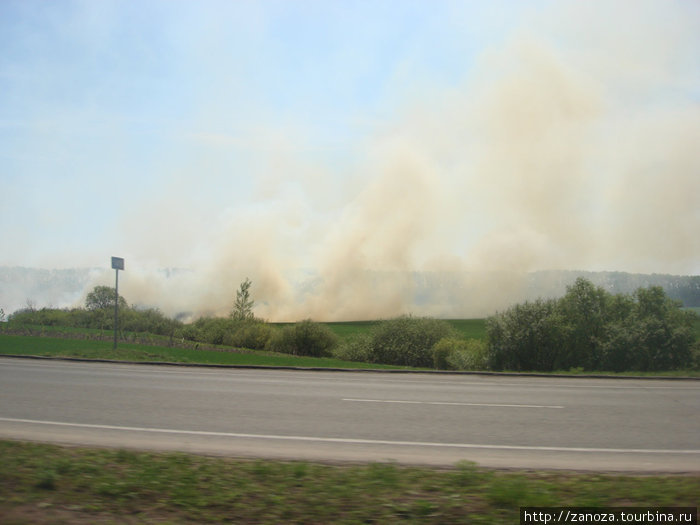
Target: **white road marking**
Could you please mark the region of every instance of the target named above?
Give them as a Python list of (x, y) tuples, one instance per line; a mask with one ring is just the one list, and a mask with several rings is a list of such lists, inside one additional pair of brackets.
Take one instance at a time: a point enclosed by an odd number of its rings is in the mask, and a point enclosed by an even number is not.
[(542, 451), (547, 452), (614, 453), (665, 454), (698, 455), (700, 450), (686, 449), (627, 449), (570, 447), (525, 446), (455, 443), (421, 442), (322, 437), (235, 433), (223, 432), (171, 429), (134, 427), (35, 420), (8, 418), (0, 417), (0, 421), (19, 423), (104, 430), (183, 435), (190, 435), (244, 439), (258, 439), (329, 443), (418, 447), (507, 450)]
[(564, 406), (554, 405), (535, 405), (513, 404), (472, 403), (458, 402), (441, 402), (421, 401), (399, 400), (388, 400), (366, 399), (343, 398), (342, 401), (355, 402), (385, 403), (404, 404), (444, 405), (453, 406), (469, 406), (492, 407), (523, 408), (538, 408), (561, 409), (565, 408)]

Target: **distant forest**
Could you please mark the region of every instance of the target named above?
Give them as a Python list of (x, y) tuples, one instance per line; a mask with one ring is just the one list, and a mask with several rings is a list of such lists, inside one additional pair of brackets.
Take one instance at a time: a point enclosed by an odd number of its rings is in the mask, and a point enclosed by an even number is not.
[(665, 274), (635, 274), (623, 272), (554, 271), (553, 271), (545, 271), (529, 273), (531, 294), (539, 290), (543, 296), (552, 297), (560, 297), (566, 293), (566, 287), (572, 284), (578, 277), (582, 277), (603, 288), (611, 294), (631, 294), (639, 288), (646, 288), (652, 286), (661, 286), (670, 298), (682, 302), (684, 307), (700, 307), (700, 276), (677, 276)]
[[(687, 307), (700, 307), (700, 276), (679, 276), (663, 274), (635, 274), (622, 272), (552, 271), (540, 271), (527, 274), (523, 286), (513, 298), (513, 302), (543, 298), (561, 298), (566, 292), (566, 287), (574, 283), (578, 277), (583, 277), (612, 294), (630, 294), (640, 287), (661, 286), (670, 298), (680, 301)], [(88, 288), (98, 276), (104, 273), (105, 269), (89, 268), (55, 269), (51, 270), (21, 267), (0, 266), (0, 307), (8, 314), (25, 307), (31, 302), (36, 307), (52, 307), (59, 308), (81, 305)], [(455, 273), (413, 272), (414, 295), (416, 304), (421, 305), (434, 299), (436, 290), (442, 290), (444, 301), (456, 302), (471, 291), (462, 284), (463, 274)], [(161, 272), (166, 278), (187, 271), (174, 269), (166, 269)], [(381, 279), (381, 272), (374, 277)]]

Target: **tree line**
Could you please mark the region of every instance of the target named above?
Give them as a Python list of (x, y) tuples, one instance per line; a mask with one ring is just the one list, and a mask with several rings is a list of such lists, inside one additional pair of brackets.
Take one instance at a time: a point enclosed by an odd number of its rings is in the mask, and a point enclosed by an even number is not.
[(681, 310), (680, 303), (669, 298), (661, 287), (638, 288), (633, 294), (612, 294), (580, 277), (560, 299), (538, 300), (517, 305), (487, 319), (487, 330), (489, 345), (489, 366), (494, 369), (551, 371), (574, 368), (605, 371), (644, 371), (669, 370), (696, 366), (698, 347), (693, 326), (696, 314)]
[[(169, 318), (156, 309), (146, 309), (129, 306), (123, 297), (119, 297), (119, 330), (169, 336), (196, 346), (200, 344), (219, 345), (316, 357), (333, 356), (344, 360), (448, 370), (480, 370), (547, 371), (576, 369), (590, 371), (654, 371), (696, 368), (700, 365), (700, 348), (694, 328), (698, 318), (693, 312), (685, 311), (658, 286), (637, 289), (633, 294), (612, 294), (579, 277), (560, 299), (541, 299), (517, 304), (486, 319), (486, 340), (462, 338), (447, 321), (432, 318), (403, 316), (378, 322), (369, 330), (342, 341), (326, 325), (307, 320), (282, 326), (273, 325), (254, 316), (250, 280), (246, 279), (240, 286), (228, 317), (203, 317), (188, 324)], [(115, 288), (97, 286), (86, 296), (85, 307), (61, 310), (29, 307), (10, 315), (12, 322), (47, 326), (69, 326), (113, 330)]]

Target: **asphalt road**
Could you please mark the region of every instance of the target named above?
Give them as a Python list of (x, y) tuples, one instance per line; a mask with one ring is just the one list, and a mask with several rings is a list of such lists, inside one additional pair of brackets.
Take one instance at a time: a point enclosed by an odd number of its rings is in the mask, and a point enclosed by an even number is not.
[(463, 459), (483, 465), (508, 468), (554, 468), (588, 470), (700, 472), (700, 381), (598, 379), (291, 371), (279, 370), (221, 369), (25, 360), (1, 358), (0, 363), (0, 437), (88, 445), (169, 450), (236, 456), (341, 461), (393, 461), (412, 464), (452, 465)]

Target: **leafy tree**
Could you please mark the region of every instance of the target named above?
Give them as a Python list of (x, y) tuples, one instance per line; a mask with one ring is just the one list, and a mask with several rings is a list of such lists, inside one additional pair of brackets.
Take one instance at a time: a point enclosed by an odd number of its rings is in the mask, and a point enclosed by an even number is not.
[(564, 344), (564, 324), (558, 309), (558, 302), (554, 300), (538, 300), (517, 305), (488, 319), (486, 325), (489, 344), (489, 368), (526, 371), (540, 370), (549, 371), (561, 368)]
[(232, 318), (239, 321), (250, 320), (254, 318), (253, 310), (254, 302), (250, 297), (250, 288), (252, 283), (247, 277), (241, 284), (238, 291), (237, 290), (236, 298), (231, 315)]
[[(92, 291), (88, 293), (85, 303), (86, 309), (91, 311), (107, 309), (108, 308), (114, 308), (114, 301), (116, 292), (114, 287), (102, 286), (95, 286)], [(120, 294), (119, 299), (119, 309), (127, 309), (128, 305), (125, 299)]]
[(589, 281), (583, 278), (578, 278), (572, 286), (567, 287), (567, 293), (559, 302), (558, 307), (564, 323), (565, 336), (567, 344), (560, 363), (563, 368), (580, 367), (587, 369), (597, 369), (600, 363), (600, 341), (603, 337), (607, 316), (608, 304), (610, 300), (610, 294), (600, 287), (596, 287)]
[(679, 303), (669, 298), (661, 287), (656, 286), (645, 289), (641, 288), (634, 293), (637, 301), (633, 317), (636, 330), (636, 342), (637, 350), (633, 366), (637, 370), (662, 370), (671, 369), (687, 366), (692, 360), (692, 348), (695, 338), (692, 328), (693, 313), (681, 311)]

